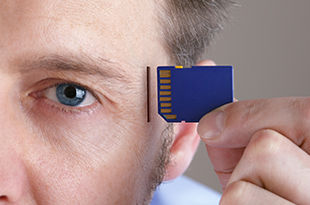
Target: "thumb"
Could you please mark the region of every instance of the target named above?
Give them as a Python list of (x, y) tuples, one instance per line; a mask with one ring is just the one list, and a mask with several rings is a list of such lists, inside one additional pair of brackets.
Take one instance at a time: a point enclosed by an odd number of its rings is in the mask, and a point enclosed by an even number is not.
[[(206, 139), (201, 136), (204, 134), (205, 134), (204, 123), (199, 123), (198, 126), (197, 131), (200, 136), (205, 144), (206, 149), (208, 153), (208, 155), (213, 166), (214, 170), (218, 177), (223, 189), (225, 188), (234, 169), (237, 164), (241, 158), (242, 155), (245, 148), (246, 147), (239, 148), (235, 148), (217, 147), (208, 145), (204, 140)], [(214, 124), (214, 126), (217, 126), (217, 123), (215, 119)], [(234, 102), (238, 101), (235, 97)], [(210, 124), (208, 124), (208, 127), (210, 127)]]

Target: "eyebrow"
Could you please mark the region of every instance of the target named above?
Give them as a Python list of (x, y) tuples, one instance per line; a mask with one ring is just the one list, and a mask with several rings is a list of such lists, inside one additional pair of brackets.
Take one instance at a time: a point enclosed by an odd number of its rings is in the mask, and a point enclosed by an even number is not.
[(120, 81), (129, 82), (127, 74), (120, 64), (100, 57), (95, 59), (85, 55), (81, 56), (67, 55), (59, 55), (53, 54), (51, 55), (47, 55), (19, 61), (18, 65), (20, 72), (25, 73), (33, 70), (37, 70), (44, 69), (50, 71), (57, 71), (61, 72), (66, 71), (75, 72), (83, 75), (83, 74), (87, 75), (96, 76), (105, 79), (109, 78), (118, 80)]

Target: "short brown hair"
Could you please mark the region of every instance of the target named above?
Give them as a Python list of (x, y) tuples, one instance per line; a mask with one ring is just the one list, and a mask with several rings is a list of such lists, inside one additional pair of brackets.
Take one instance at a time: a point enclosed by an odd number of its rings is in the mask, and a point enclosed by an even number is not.
[(165, 0), (165, 5), (161, 8), (164, 12), (159, 12), (164, 15), (159, 17), (163, 32), (165, 46), (172, 62), (178, 65), (189, 66), (193, 65), (201, 59), (206, 51), (206, 49), (210, 42), (213, 38), (215, 33), (222, 29), (222, 22), (227, 16), (227, 9), (233, 4), (232, 0)]

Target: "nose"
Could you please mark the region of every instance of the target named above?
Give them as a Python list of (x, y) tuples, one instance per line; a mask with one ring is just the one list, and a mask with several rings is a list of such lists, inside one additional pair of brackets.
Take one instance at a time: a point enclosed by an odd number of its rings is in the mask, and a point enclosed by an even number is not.
[(13, 152), (7, 151), (3, 154), (3, 149), (0, 153), (0, 205), (19, 204), (25, 200), (29, 188), (29, 184), (27, 178), (27, 174), (26, 169), (24, 164), (17, 155)]
[(34, 204), (30, 201), (32, 201), (30, 185), (29, 181), (24, 156), (22, 151), (22, 147), (24, 147), (22, 140), (18, 140), (25, 138), (23, 130), (19, 128), (20, 126), (20, 120), (17, 116), (17, 109), (11, 105), (16, 101), (10, 100), (10, 95), (7, 94), (7, 89), (6, 85), (10, 85), (7, 78), (0, 74), (0, 86), (4, 89), (1, 89), (0, 94), (0, 205), (8, 205), (15, 204), (13, 205), (26, 204), (24, 205)]

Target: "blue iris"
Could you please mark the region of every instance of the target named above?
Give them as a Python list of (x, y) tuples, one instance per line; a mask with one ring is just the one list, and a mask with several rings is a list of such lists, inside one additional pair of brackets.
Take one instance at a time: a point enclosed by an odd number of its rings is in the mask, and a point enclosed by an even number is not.
[(70, 84), (65, 83), (57, 85), (56, 90), (56, 95), (60, 103), (70, 106), (77, 106), (83, 102), (86, 96), (86, 89), (74, 84)]

